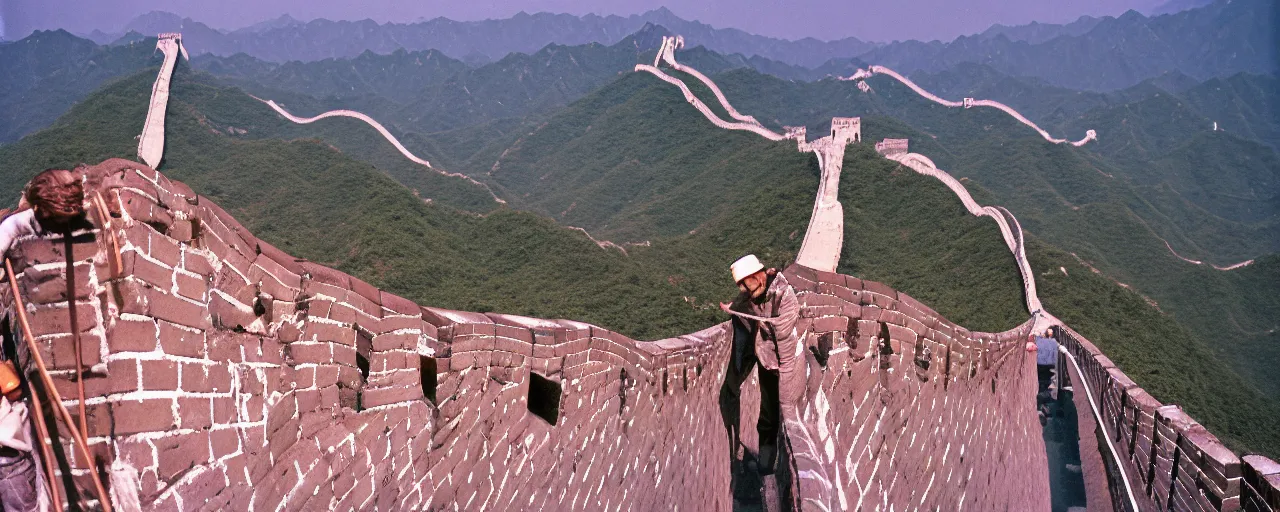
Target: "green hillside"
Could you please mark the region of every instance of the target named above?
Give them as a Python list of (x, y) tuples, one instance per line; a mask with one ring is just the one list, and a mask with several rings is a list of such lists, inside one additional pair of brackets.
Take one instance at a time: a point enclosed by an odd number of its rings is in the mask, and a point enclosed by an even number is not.
[(574, 104), (511, 145), (487, 171), (489, 178), (503, 188), (517, 206), (547, 214), (563, 224), (583, 227), (605, 236), (630, 241), (689, 233), (713, 218), (741, 205), (758, 185), (783, 182), (793, 175), (787, 169), (812, 169), (812, 178), (817, 180), (816, 161), (796, 151), (793, 141), (762, 145), (760, 137), (749, 133), (729, 133), (708, 129), (704, 119), (667, 88), (657, 86), (654, 77), (633, 73)]
[[(180, 67), (173, 85), (164, 171), (223, 205), (257, 235), (291, 253), (341, 269), (424, 304), (476, 311), (497, 311), (589, 321), (646, 339), (688, 332), (725, 319), (714, 304), (731, 296), (725, 264), (748, 251), (779, 267), (795, 257), (817, 186), (816, 164), (789, 144), (722, 132), (691, 112), (668, 85), (643, 75), (627, 77), (575, 104), (541, 129), (562, 136), (538, 143), (524, 173), (506, 191), (515, 198), (515, 184), (537, 182), (538, 161), (546, 162), (545, 173), (570, 172), (576, 162), (593, 162), (591, 153), (616, 153), (647, 164), (587, 182), (586, 188), (614, 198), (599, 203), (602, 212), (623, 203), (613, 218), (640, 217), (633, 226), (655, 225), (650, 247), (628, 246), (628, 254), (600, 247), (546, 217), (501, 207), (481, 217), (438, 201), (425, 202), (381, 169), (355, 160), (325, 142), (307, 138), (277, 138), (289, 125), (276, 125), (255, 100)], [(885, 282), (923, 300), (952, 320), (980, 330), (1004, 330), (1025, 318), (1014, 264), (990, 221), (967, 216), (958, 200), (939, 184), (879, 158), (865, 145), (854, 145), (848, 153), (840, 194), (846, 207), (846, 250), (840, 270)], [(1103, 346), (1147, 347), (1131, 357), (1118, 348), (1116, 360), (1163, 400), (1179, 403), (1238, 448), (1280, 452), (1269, 418), (1280, 418), (1275, 405), (1228, 370), (1203, 343), (1143, 301), (1102, 276), (1092, 276), (1062, 252), (1037, 241), (1032, 254), (1040, 273), (1063, 265), (1084, 281), (1043, 293), (1049, 307)], [(0, 149), (1, 195), (13, 199), (24, 181), (41, 168), (132, 155), (150, 88), (150, 73), (142, 73), (93, 94), (48, 129)], [(598, 130), (569, 128), (583, 124), (626, 128), (628, 137), (597, 139), (617, 146), (587, 144)], [(493, 151), (457, 135), (447, 146), (471, 148), (478, 155)], [(1143, 368), (1178, 369), (1193, 361), (1202, 363), (1203, 372), (1147, 371)], [(721, 187), (722, 194), (693, 194), (699, 181)], [(645, 198), (631, 215), (625, 207), (627, 195)], [(994, 195), (970, 183), (978, 200), (992, 203)], [(882, 119), (880, 130), (906, 129)], [(492, 180), (499, 182), (508, 167), (500, 166)], [(682, 133), (681, 144), (663, 138)], [(738, 152), (754, 157), (733, 161)], [(723, 146), (735, 153), (713, 153)]]
[[(697, 233), (661, 238), (648, 247), (628, 247), (629, 254), (598, 248), (578, 232), (562, 228), (548, 218), (501, 208), (482, 217), (422, 199), (372, 166), (351, 159), (324, 142), (313, 139), (260, 139), (228, 134), (226, 126), (260, 131), (260, 111), (251, 98), (180, 69), (173, 82), (164, 171), (225, 206), (259, 236), (289, 252), (343, 269), (424, 303), (470, 310), (498, 310), (549, 317), (569, 317), (595, 322), (644, 338), (687, 332), (723, 319), (714, 304), (735, 292), (725, 279), (725, 264), (745, 252), (756, 252), (778, 267), (793, 258), (806, 223), (818, 177), (811, 161), (788, 144), (749, 139), (743, 147), (768, 159), (748, 164), (767, 169), (774, 178), (740, 194), (740, 204), (709, 217)], [(5, 176), (0, 194), (13, 199), (27, 178), (44, 167), (132, 156), (150, 88), (150, 73), (142, 73), (91, 95), (50, 128), (0, 149), (0, 176)], [(1019, 321), (1016, 305), (996, 313), (977, 311), (960, 301), (936, 307), (959, 321), (989, 330), (1006, 329)], [(990, 233), (990, 226), (964, 217), (956, 229)], [(654, 132), (702, 121), (676, 117), (669, 123), (647, 127)], [(969, 244), (943, 250), (983, 253), (985, 244)], [(990, 262), (993, 273), (1007, 272), (997, 251)], [(947, 289), (950, 277), (939, 277), (926, 284), (937, 289)], [(870, 218), (872, 222), (908, 223), (912, 220)], [(1017, 304), (1017, 293), (1009, 291), (1005, 303)]]
[[(1028, 248), (1029, 261), (1036, 271), (1040, 297), (1046, 308), (1092, 341), (1133, 380), (1165, 404), (1178, 404), (1236, 452), (1261, 453), (1275, 458), (1280, 452), (1280, 400), (1255, 386), (1257, 374), (1247, 379), (1238, 374), (1239, 358), (1226, 359), (1216, 354), (1237, 341), (1212, 338), (1206, 343), (1176, 322), (1166, 313), (1152, 307), (1143, 296), (1119, 286), (1106, 276), (1094, 273), (1068, 253), (1032, 238)], [(1274, 279), (1280, 266), (1273, 256), (1272, 261), (1258, 267)], [(1225, 299), (1205, 294), (1199, 296), (1201, 304)], [(1271, 343), (1275, 341), (1276, 332), (1272, 326)], [(1276, 359), (1269, 359), (1270, 368), (1275, 368)], [(1275, 297), (1265, 298), (1274, 307)]]
[[(536, 215), (504, 209), (480, 217), (451, 207), (425, 202), (372, 166), (349, 158), (318, 140), (256, 140), (234, 137), (210, 123), (235, 115), (236, 107), (255, 101), (239, 92), (180, 71), (173, 81), (164, 172), (224, 206), (258, 236), (288, 252), (345, 270), (424, 304), (478, 311), (496, 310), (548, 317), (569, 317), (595, 322), (645, 338), (667, 335), (707, 326), (720, 313), (690, 308), (666, 280), (666, 271), (596, 246), (584, 236)], [(41, 168), (131, 156), (150, 90), (150, 78), (144, 73), (93, 94), (52, 127), (0, 149), (3, 197), (15, 198), (23, 183)], [(722, 296), (732, 290), (721, 280), (714, 286)]]
[[(1105, 140), (1149, 141), (1148, 162), (1101, 144), (1080, 149), (1047, 143), (1006, 115), (990, 109), (950, 109), (928, 102), (892, 79), (872, 79), (873, 93), (861, 93), (852, 83), (827, 80), (811, 83), (787, 82), (746, 70), (734, 70), (714, 77), (738, 109), (774, 126), (804, 124), (813, 132), (825, 129), (830, 116), (863, 115), (865, 141), (890, 137), (909, 137), (913, 151), (928, 155), (942, 168), (990, 191), (989, 202), (1010, 208), (1029, 232), (1086, 260), (1110, 277), (1134, 287), (1157, 302), (1164, 313), (1190, 331), (1272, 397), (1280, 397), (1280, 384), (1268, 377), (1272, 362), (1280, 358), (1280, 346), (1271, 341), (1280, 310), (1274, 301), (1251, 301), (1246, 298), (1280, 296), (1280, 281), (1248, 279), (1183, 262), (1168, 252), (1164, 239), (1184, 256), (1223, 265), (1280, 251), (1276, 185), (1280, 168), (1275, 152), (1266, 145), (1227, 133), (1199, 130), (1142, 114), (1198, 118), (1196, 112), (1184, 108), (1179, 115), (1151, 106), (1158, 102), (1178, 106), (1156, 95), (1121, 107), (1099, 107), (1086, 114), (1090, 121), (1066, 133), (1079, 136), (1085, 126), (1098, 129)], [(1133, 133), (1117, 132), (1117, 127), (1133, 128)], [(673, 87), (668, 94), (680, 98)]]
[(118, 46), (100, 46), (62, 30), (38, 31), (19, 41), (0, 45), (0, 103), (0, 144), (9, 143), (50, 124), (76, 102), (104, 83), (122, 76), (130, 75), (148, 66), (159, 64), (160, 58), (154, 55), (155, 38)]
[(358, 110), (408, 131), (428, 133), (460, 128), (497, 120), (523, 117), (561, 107), (631, 70), (637, 62), (650, 58), (666, 33), (661, 27), (650, 26), (609, 46), (596, 43), (573, 46), (551, 44), (532, 54), (513, 53), (493, 63), (474, 68), (433, 50), (418, 52), (399, 51), (382, 56), (367, 52), (353, 59), (327, 59), (313, 62), (265, 63), (242, 55), (226, 58), (207, 56), (197, 59), (193, 66), (222, 77), (226, 82), (260, 95), (281, 90), (322, 99), (329, 109), (346, 108)]
[[(1137, 211), (1158, 215), (1140, 189), (1103, 175), (1087, 152), (1026, 137), (1005, 135), (961, 148), (890, 117), (864, 117), (864, 134), (869, 142), (887, 136), (910, 136), (914, 150), (982, 173), (959, 173), (980, 203), (1011, 205), (1033, 239), (1065, 244), (1069, 252), (1039, 241), (1032, 248), (1044, 262), (1034, 267), (1043, 275), (1063, 266), (1082, 284), (1041, 291), (1048, 308), (1106, 347), (1117, 347), (1117, 361), (1163, 400), (1180, 403), (1208, 424), (1220, 426), (1235, 447), (1274, 450), (1279, 441), (1250, 425), (1275, 423), (1256, 415), (1243, 422), (1236, 415), (1280, 411), (1276, 400), (1260, 389), (1261, 372), (1276, 354), (1259, 339), (1232, 336), (1229, 343), (1205, 334), (1200, 327), (1220, 325), (1221, 311), (1249, 305), (1238, 313), (1240, 325), (1264, 333), (1276, 301), (1258, 299), (1274, 283), (1189, 265), (1173, 258)], [(714, 231), (714, 220), (732, 210), (754, 183), (775, 184), (779, 177), (753, 168), (751, 161), (779, 167), (788, 157), (782, 153), (771, 159), (750, 152), (763, 138), (716, 129), (685, 103), (675, 88), (639, 73), (615, 82), (565, 109), (508, 148), (492, 176), (519, 205), (537, 209), (564, 221), (585, 204), (595, 209), (581, 220), (594, 221), (608, 233), (679, 233), (693, 225), (698, 234)], [(890, 284), (924, 300), (949, 317), (980, 329), (1001, 329), (1024, 317), (1013, 258), (1003, 250), (994, 224), (969, 218), (949, 190), (879, 157), (866, 145), (850, 146), (840, 186), (848, 224), (842, 271)], [(1006, 118), (955, 111), (934, 113), (935, 126), (961, 132), (946, 123), (983, 123), (981, 132), (1012, 130)], [(763, 78), (767, 87), (737, 105), (743, 112), (758, 113), (744, 106), (791, 88), (838, 88), (841, 83), (795, 84)], [(705, 183), (709, 188), (698, 211), (671, 210), (662, 206)], [(723, 167), (744, 178), (735, 192), (720, 174), (700, 175), (706, 167)], [(732, 78), (754, 74), (737, 71), (722, 75), (724, 87), (748, 88)], [(1157, 310), (1146, 298), (1119, 285), (1140, 283), (1141, 293), (1156, 297)], [(1109, 272), (1094, 275), (1072, 253)], [(1196, 372), (1169, 371), (1203, 360)], [(782, 108), (768, 102), (762, 110), (767, 114)], [(1206, 307), (1204, 293), (1214, 293), (1214, 305)]]

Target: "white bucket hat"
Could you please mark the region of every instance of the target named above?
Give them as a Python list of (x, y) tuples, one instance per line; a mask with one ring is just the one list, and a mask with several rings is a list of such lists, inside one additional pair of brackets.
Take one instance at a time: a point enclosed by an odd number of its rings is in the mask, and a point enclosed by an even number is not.
[(731, 266), (731, 270), (735, 283), (741, 282), (744, 278), (756, 273), (765, 268), (755, 255), (749, 254), (735, 261)]

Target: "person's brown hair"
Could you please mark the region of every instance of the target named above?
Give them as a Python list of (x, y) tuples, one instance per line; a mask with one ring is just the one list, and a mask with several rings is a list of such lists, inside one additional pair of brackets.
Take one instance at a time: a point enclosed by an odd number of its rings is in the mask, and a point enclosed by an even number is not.
[(29, 184), (25, 194), (28, 203), (37, 210), (37, 217), (58, 221), (64, 221), (84, 213), (83, 203), (84, 199), (84, 192), (83, 185), (78, 175), (70, 171), (62, 169), (46, 169), (34, 177)]

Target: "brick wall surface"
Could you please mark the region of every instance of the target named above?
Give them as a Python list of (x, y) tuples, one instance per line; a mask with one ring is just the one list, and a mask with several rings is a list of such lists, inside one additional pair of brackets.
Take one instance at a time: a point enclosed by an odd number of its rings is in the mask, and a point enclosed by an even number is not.
[(811, 476), (796, 479), (801, 494), (817, 510), (1049, 510), (1047, 458), (1034, 405), (1037, 382), (1033, 358), (1022, 349), (1030, 323), (1001, 334), (972, 333), (947, 321), (916, 300), (879, 283), (792, 266), (787, 275), (802, 303), (800, 330), (809, 348), (808, 392), (796, 422), (787, 421), (788, 436), (804, 426), (809, 432), (792, 443), (797, 474)]
[[(118, 508), (150, 510), (731, 510), (729, 448), (717, 400), (729, 348), (725, 324), (673, 339), (642, 342), (582, 322), (451, 311), (421, 306), (340, 272), (294, 258), (256, 238), (217, 205), (139, 163), (113, 159), (86, 170), (89, 193), (100, 192), (108, 205), (109, 225), (73, 234), (76, 309), (83, 348), (89, 443)], [(1048, 509), (1047, 464), (1034, 409), (1035, 365), (1020, 347), (1028, 325), (1000, 334), (971, 333), (948, 322), (914, 299), (874, 282), (796, 267), (786, 270), (803, 303), (801, 330), (808, 346), (808, 393), (799, 405), (786, 408), (780, 488), (786, 510), (1043, 509)], [(1112, 412), (1136, 419), (1143, 455), (1165, 467), (1150, 487), (1175, 506), (1199, 504), (1192, 490), (1221, 490), (1220, 503), (1248, 503), (1260, 510), (1275, 509), (1277, 469), (1220, 450), (1182, 414), (1146, 402), (1119, 400)], [(10, 252), (36, 340), (68, 408), (77, 413), (64, 264), (64, 239), (21, 239)], [(56, 450), (58, 471), (88, 490), (88, 463), (74, 453), (64, 431)], [(743, 443), (753, 450), (759, 399), (754, 376), (743, 389)], [(1, 292), (9, 338), (19, 335), (11, 296)], [(1086, 367), (1086, 378), (1103, 378)]]
[[(1176, 405), (1164, 405), (1135, 384), (1088, 340), (1070, 328), (1064, 326), (1061, 342), (1079, 365), (1091, 396), (1100, 409), (1104, 428), (1101, 434), (1109, 438), (1118, 453), (1136, 501), (1143, 510), (1207, 511), (1240, 510), (1273, 512), (1280, 510), (1280, 466), (1265, 457), (1254, 455), (1239, 457)], [(1113, 493), (1124, 495), (1125, 489), (1113, 489)], [(1077, 386), (1076, 393), (1085, 393)]]

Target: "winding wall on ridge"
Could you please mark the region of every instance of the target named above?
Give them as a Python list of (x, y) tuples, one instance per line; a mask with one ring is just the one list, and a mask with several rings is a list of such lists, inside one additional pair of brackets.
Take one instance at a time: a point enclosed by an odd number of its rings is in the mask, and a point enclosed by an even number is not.
[[(730, 452), (716, 405), (728, 344), (724, 325), (673, 339), (642, 343), (585, 323), (423, 308), (344, 274), (291, 257), (260, 241), (214, 204), (141, 164), (114, 159), (87, 170), (89, 187), (109, 196), (111, 224), (74, 234), (78, 278), (75, 298), (86, 345), (89, 431), (97, 465), (110, 469), (112, 499), (119, 510), (265, 510), (616, 509), (729, 510)], [(909, 297), (882, 285), (794, 265), (786, 271), (801, 298), (808, 385), (805, 401), (783, 410), (782, 505), (788, 509), (1046, 509), (1049, 492), (1044, 448), (1035, 420), (1033, 362), (1020, 348), (1033, 323), (999, 334), (969, 333)], [(1093, 399), (1103, 404), (1098, 433), (1116, 445), (1144, 510), (1280, 510), (1280, 465), (1261, 456), (1237, 457), (1176, 406), (1163, 406), (1137, 387), (1088, 342), (1069, 329), (1063, 343), (1080, 362)], [(36, 336), (64, 397), (74, 395), (60, 238), (21, 240), (14, 253)], [(718, 127), (753, 131), (772, 140), (797, 137), (801, 149), (838, 163), (838, 155), (803, 139), (803, 129), (778, 135), (736, 111), (710, 79), (673, 59), (680, 38), (667, 38), (653, 66), (636, 66), (680, 87), (689, 101)], [(161, 72), (138, 153), (156, 163), (161, 156), (168, 73)], [(705, 82), (736, 122), (720, 120), (681, 81), (657, 69), (659, 59)], [(1038, 305), (1015, 218), (1005, 210), (981, 208), (998, 222), (1023, 271), (1029, 305)], [(811, 224), (813, 264), (833, 268), (840, 242), (833, 222)], [(825, 165), (814, 218), (841, 219), (834, 190), (840, 167)], [(86, 463), (59, 442), (56, 462), (63, 477), (86, 489)], [(949, 106), (990, 106), (1004, 110), (1054, 142), (1061, 143), (1004, 105), (988, 101), (947, 102), (929, 94), (885, 67), (868, 70), (892, 75), (924, 96)], [(758, 396), (747, 390), (742, 410), (744, 442), (752, 451)], [(17, 336), (12, 298), (4, 291), (5, 337)], [(949, 178), (922, 156), (904, 155), (918, 172)], [(175, 36), (161, 39), (169, 70), (182, 46)], [(118, 245), (122, 266), (114, 266), (109, 245)]]
[[(717, 402), (729, 345), (724, 324), (681, 337), (644, 343), (580, 322), (449, 311), (417, 305), (342, 273), (291, 257), (255, 237), (215, 204), (148, 167), (124, 160), (111, 160), (87, 169), (87, 188), (108, 198), (111, 225), (73, 234), (78, 286), (75, 298), (86, 349), (89, 437), (99, 465), (109, 470), (116, 508), (152, 510), (538, 510), (730, 510), (730, 452)], [(1045, 454), (1034, 414), (1034, 362), (1020, 347), (1027, 325), (1002, 334), (969, 333), (906, 296), (878, 283), (793, 266), (786, 271), (801, 297), (804, 341), (813, 348), (808, 363), (809, 389), (803, 404), (784, 410), (786, 454), (779, 465), (784, 508), (810, 510), (927, 507), (1030, 510), (1047, 508), (1047, 478), (1024, 479), (1044, 472)], [(74, 396), (62, 276), (61, 238), (19, 240), (12, 254), (35, 334), (65, 398)], [(754, 377), (744, 388), (744, 444), (752, 451), (758, 396)], [(58, 467), (86, 489), (86, 466), (62, 440)], [(11, 297), (5, 295), (7, 336), (18, 334)], [(123, 266), (114, 268), (112, 240), (119, 245)]]
[(179, 55), (185, 59), (189, 58), (182, 43), (181, 34), (175, 33), (158, 34), (157, 49), (165, 56), (154, 85), (143, 130), (139, 137), (138, 152), (139, 158), (151, 166), (159, 166), (163, 157), (165, 130), (165, 122), (171, 77)]

